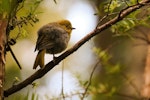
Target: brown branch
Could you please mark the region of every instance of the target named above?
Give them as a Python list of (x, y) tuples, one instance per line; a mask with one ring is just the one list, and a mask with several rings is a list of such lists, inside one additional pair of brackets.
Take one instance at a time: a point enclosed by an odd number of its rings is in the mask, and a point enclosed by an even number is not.
[(91, 86), (92, 82), (92, 79), (95, 71), (98, 66), (99, 62), (100, 63), (100, 59), (95, 65), (93, 68), (89, 78), (89, 80), (86, 87), (84, 92), (82, 93), (82, 97), (79, 99), (84, 100), (85, 96), (86, 96), (90, 86)]
[(55, 63), (52, 61), (51, 61), (46, 65), (45, 66), (43, 69), (40, 69), (33, 74), (22, 82), (16, 85), (15, 85), (4, 91), (4, 96), (6, 97), (20, 90), (30, 84), (37, 79), (41, 78), (42, 77), (53, 68), (58, 64), (64, 59), (68, 56), (75, 52), (79, 48), (85, 43), (93, 37), (106, 29), (107, 29), (114, 24), (118, 22), (131, 13), (136, 10), (142, 7), (148, 5), (146, 4), (150, 3), (150, 0), (142, 0), (142, 1), (135, 5), (128, 7), (125, 9), (121, 10), (121, 11), (118, 16), (117, 16), (111, 20), (102, 25), (98, 27), (93, 31), (88, 34), (82, 39), (76, 43), (73, 47), (69, 49), (61, 55), (55, 59)]
[(126, 74), (123, 73), (121, 74), (122, 76), (127, 82), (134, 90), (137, 94), (139, 96), (140, 96), (140, 92), (138, 88), (134, 82), (132, 82), (134, 81), (130, 79)]
[(9, 44), (7, 45), (10, 52), (16, 63), (21, 70), (22, 68), (19, 62), (16, 57)]

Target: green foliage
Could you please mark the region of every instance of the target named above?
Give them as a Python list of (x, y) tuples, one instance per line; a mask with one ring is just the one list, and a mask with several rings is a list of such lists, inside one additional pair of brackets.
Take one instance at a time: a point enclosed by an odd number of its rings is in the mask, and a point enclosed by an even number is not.
[[(134, 83), (132, 82), (130, 78), (131, 76), (127, 77), (129, 76), (125, 74), (127, 69), (126, 68), (130, 66), (128, 65), (126, 65), (126, 61), (122, 61), (126, 59), (125, 58), (124, 56), (120, 56), (120, 55), (124, 55), (123, 51), (121, 51), (123, 48), (123, 43), (118, 43), (119, 47), (118, 46), (119, 49), (115, 49), (115, 51), (112, 50), (118, 47), (113, 47), (110, 51), (109, 49), (109, 51), (112, 55), (109, 54), (108, 51), (110, 45), (111, 47), (113, 43), (112, 42), (107, 46), (104, 47), (109, 47), (104, 49), (107, 49), (105, 50), (100, 49), (102, 48), (96, 48), (95, 46), (94, 51), (95, 53), (99, 59), (101, 64), (100, 69), (99, 75), (96, 77), (94, 79), (92, 83), (93, 83), (89, 88), (89, 94), (91, 94), (92, 95), (94, 100), (129, 100), (138, 97), (140, 93), (136, 92), (138, 91), (138, 89)], [(149, 26), (149, 19), (150, 11), (149, 7), (144, 7), (134, 12), (133, 12), (125, 18), (114, 25), (111, 26), (110, 31), (116, 35), (114, 36), (131, 36), (131, 30), (132, 30), (137, 26)], [(100, 15), (100, 22), (104, 22), (105, 22), (114, 18), (119, 15), (121, 11), (126, 8), (133, 5), (138, 4), (139, 1), (135, 0), (107, 0), (102, 3), (99, 8), (103, 8), (103, 13), (101, 9), (98, 10), (102, 12), (98, 12)], [(127, 91), (128, 91), (130, 87), (133, 88), (134, 88), (131, 94), (129, 93), (124, 92)], [(120, 38), (121, 40), (121, 37), (117, 37), (115, 38)], [(117, 41), (118, 40), (114, 40), (113, 42)], [(129, 56), (131, 55), (127, 55), (125, 56)], [(99, 23), (99, 24), (100, 25), (102, 23)], [(106, 43), (101, 43), (104, 44)]]
[(119, 0), (111, 0), (110, 2), (106, 2), (106, 5), (104, 5), (104, 11), (108, 13), (112, 13), (113, 12), (122, 5), (123, 2)]
[[(100, 67), (101, 71), (99, 73), (101, 74), (93, 78), (93, 74), (95, 70), (96, 71), (95, 69), (90, 73), (90, 77), (91, 78), (86, 81), (84, 81), (80, 80), (80, 76), (79, 78), (78, 76), (79, 82), (81, 85), (85, 90), (81, 95), (81, 97), (85, 95), (85, 96), (89, 95), (93, 95), (92, 96), (94, 100), (97, 98), (98, 98), (98, 100), (102, 99), (103, 100), (118, 100), (117, 95), (119, 92), (121, 87), (122, 87), (124, 80), (124, 78), (122, 78), (122, 72), (124, 69), (124, 67), (120, 65), (122, 64), (117, 63), (113, 63), (111, 62), (111, 58), (112, 58), (110, 54), (108, 54), (107, 50), (102, 50), (99, 48), (95, 48), (97, 47), (93, 48), (94, 53), (96, 54), (99, 60), (100, 65)], [(95, 68), (97, 67), (99, 67), (99, 65), (96, 64)], [(82, 100), (84, 98), (80, 99)]]
[(0, 4), (0, 11), (4, 13), (9, 13), (10, 11), (10, 0), (2, 0)]
[[(13, 65), (9, 68), (6, 67), (5, 80), (5, 84), (4, 84), (6, 89), (7, 86), (7, 88), (17, 83), (18, 81), (19, 83), (20, 77), (21, 79), (20, 72), (18, 69), (18, 66)], [(10, 82), (10, 80), (11, 80), (11, 81)]]
[(98, 55), (99, 59), (100, 57), (103, 64), (107, 64), (107, 61), (112, 57), (106, 53), (108, 52), (102, 50), (99, 48), (94, 47), (93, 50), (97, 55)]
[[(130, 29), (134, 28), (137, 24), (139, 24), (137, 21), (131, 18), (132, 19), (128, 18), (126, 19), (121, 21), (111, 27), (111, 31), (114, 33), (115, 33), (116, 36), (122, 35), (130, 35), (127, 33)], [(127, 34), (125, 34), (125, 33), (126, 33)]]
[[(40, 4), (43, 0), (0, 0), (0, 18), (3, 17), (8, 19), (8, 24), (7, 31), (8, 41), (14, 40), (12, 41), (15, 42), (9, 45), (13, 45), (15, 44), (17, 39), (20, 38), (25, 38), (28, 34), (27, 30), (25, 29), (29, 26), (34, 26), (39, 20), (37, 15), (40, 13), (37, 10)], [(17, 84), (20, 80), (21, 75), (20, 74), (20, 70), (15, 66), (16, 69), (14, 69), (14, 67), (9, 68), (11, 69), (7, 69), (6, 74), (5, 88), (6, 87), (11, 87), (13, 85)], [(28, 92), (27, 94), (19, 93), (18, 93), (7, 98), (5, 99), (8, 100), (39, 100), (39, 96), (34, 92)]]
[[(106, 84), (106, 83), (105, 84), (100, 83), (97, 87), (93, 86), (90, 87), (90, 93), (93, 94), (93, 96), (96, 96), (99, 95), (100, 98), (99, 99), (103, 98), (104, 99), (104, 98), (109, 98), (109, 97), (112, 98), (112, 96), (114, 96), (115, 93), (116, 93), (117, 89), (115, 86), (112, 86), (112, 87), (109, 84)], [(100, 94), (100, 95), (99, 94)]]
[[(117, 12), (120, 11), (120, 10), (125, 8), (126, 7), (134, 5), (138, 3), (137, 0), (109, 0), (105, 1), (103, 5), (100, 5), (104, 7), (104, 12), (111, 13)], [(140, 1), (141, 0), (139, 0), (139, 1)]]
[(8, 15), (10, 12), (10, 7), (11, 1), (9, 0), (1, 0), (0, 3), (0, 13), (1, 17), (5, 18), (7, 15), (8, 17)]
[(17, 10), (19, 9), (17, 9), (21, 2), (25, 1), (23, 0), (0, 0), (0, 17), (3, 18), (8, 18), (8, 19), (15, 15)]
[[(149, 26), (149, 15), (145, 15), (141, 16), (141, 18), (136, 17), (138, 16), (142, 13), (141, 10), (137, 10), (139, 11), (134, 12), (131, 14), (126, 17), (128, 18), (123, 18), (125, 19), (117, 23), (111, 27), (111, 31), (117, 35), (128, 35), (131, 33), (129, 31), (135, 27), (140, 25)], [(150, 11), (149, 9), (145, 9), (148, 10), (146, 12)]]
[(101, 48), (96, 48), (96, 47), (92, 50), (94, 50), (95, 54), (99, 57), (101, 65), (105, 67), (102, 67), (106, 70), (106, 74), (120, 74), (120, 73), (122, 69), (121, 70), (121, 66), (118, 62), (118, 64), (112, 64), (110, 61), (111, 57), (110, 54), (106, 53), (108, 52), (100, 49)]
[(35, 26), (33, 25), (39, 21), (37, 14), (38, 16), (39, 12), (36, 11), (38, 8), (40, 4), (43, 0), (39, 0), (29, 1), (27, 0), (25, 1), (21, 3), (20, 2), (15, 12), (15, 15), (10, 18), (9, 21), (9, 25), (7, 29), (7, 34), (9, 34), (9, 38), (11, 39), (12, 37), (15, 41), (19, 38), (21, 37), (25, 38), (24, 37), (28, 36), (28, 31), (27, 33), (26, 27), (30, 25), (31, 26)]
[[(140, 25), (144, 25), (149, 26), (149, 21), (150, 9), (148, 7), (144, 7), (146, 8), (140, 9), (138, 10), (129, 15), (121, 21), (119, 22), (114, 25), (112, 25), (111, 30), (116, 36), (128, 35), (128, 36), (130, 35), (129, 30), (133, 29), (135, 27)], [(98, 13), (101, 14), (106, 13), (107, 16), (108, 17), (104, 18), (108, 20), (113, 18), (115, 17), (124, 9), (130, 6), (132, 6), (139, 3), (141, 1), (139, 0), (107, 0), (109, 1), (104, 1), (104, 2), (100, 4), (99, 11), (100, 12), (102, 13)], [(104, 12), (101, 12), (102, 10), (100, 9), (104, 9)]]
[[(117, 64), (111, 62), (111, 58), (112, 58), (108, 52), (104, 50), (99, 49), (101, 48), (96, 48), (95, 46), (94, 51), (96, 55), (97, 55), (100, 60), (101, 66), (100, 65), (101, 69), (100, 73), (102, 73), (94, 79), (95, 82), (89, 87), (89, 91), (93, 96), (94, 99), (95, 97), (103, 100), (108, 100), (108, 98), (112, 98), (110, 99), (112, 100), (116, 98), (116, 95), (122, 86), (123, 83), (122, 72), (124, 68), (119, 63), (115, 63)], [(100, 82), (97, 81), (100, 80)]]

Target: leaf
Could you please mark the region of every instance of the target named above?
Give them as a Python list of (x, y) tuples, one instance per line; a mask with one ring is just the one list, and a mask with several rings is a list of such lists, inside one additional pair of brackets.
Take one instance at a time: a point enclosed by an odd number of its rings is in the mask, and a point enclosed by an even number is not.
[(33, 84), (32, 82), (32, 87), (35, 88), (38, 86), (39, 86), (39, 84), (34, 82)]
[(109, 96), (109, 97), (113, 96), (116, 91), (116, 87), (111, 87), (111, 88), (107, 96)]
[(28, 35), (26, 30), (23, 28), (21, 30), (21, 36), (23, 37), (27, 37), (27, 35)]
[(120, 72), (121, 71), (121, 67), (120, 64), (117, 64), (113, 66), (110, 66), (108, 71), (106, 72), (109, 74), (115, 74)]
[(107, 90), (107, 85), (105, 84), (99, 84), (98, 91), (98, 93), (105, 93)]

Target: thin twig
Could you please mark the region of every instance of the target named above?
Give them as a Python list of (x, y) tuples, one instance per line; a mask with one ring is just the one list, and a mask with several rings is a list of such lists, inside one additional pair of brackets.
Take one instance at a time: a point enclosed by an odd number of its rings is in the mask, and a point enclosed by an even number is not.
[(110, 0), (109, 5), (108, 3), (108, 7), (107, 10), (108, 8), (108, 12), (109, 14), (111, 3), (112, 5), (112, 0)]
[(122, 74), (123, 78), (125, 78), (129, 84), (135, 91), (138, 95), (139, 96), (140, 96), (140, 92), (137, 86), (135, 85), (137, 84), (133, 84), (135, 83), (131, 80), (129, 78), (126, 74), (122, 73), (121, 76)]
[(133, 38), (142, 40), (147, 43), (148, 43), (149, 40), (147, 38), (138, 36), (134, 36)]
[(126, 0), (123, 0), (124, 4), (125, 3), (128, 7), (129, 5)]
[(107, 14), (100, 19), (97, 25), (97, 27), (109, 16), (118, 14), (120, 12), (116, 12), (108, 14)]
[(139, 4), (139, 0), (135, 0), (137, 1), (137, 4)]
[(12, 50), (10, 46), (8, 45), (10, 44), (7, 45), (9, 50), (15, 61), (20, 69), (22, 69), (21, 65), (20, 64)]
[(141, 31), (140, 34), (141, 32), (144, 37), (140, 36), (135, 36), (137, 35), (133, 36), (133, 38), (141, 40), (145, 42), (145, 43), (138, 44), (140, 43), (133, 45), (136, 46), (143, 45), (144, 46), (150, 44), (150, 41), (147, 34), (145, 33), (147, 32), (145, 32), (141, 30), (139, 31)]
[(61, 77), (62, 81), (62, 85), (61, 83), (62, 86), (61, 93), (63, 100), (65, 100), (64, 87), (64, 60), (62, 63), (62, 75)]
[(110, 9), (110, 5), (111, 7), (112, 0), (110, 0), (109, 4), (108, 2), (108, 6), (107, 10), (108, 10), (106, 15), (101, 18), (98, 23), (96, 27), (97, 28), (103, 20), (107, 18), (110, 14), (109, 15)]
[(85, 97), (92, 82), (92, 80), (95, 70), (100, 62), (101, 61), (98, 61), (93, 68), (92, 72), (91, 72), (87, 86), (85, 89), (84, 93), (82, 95), (81, 100), (83, 100)]
[[(144, 99), (140, 99), (135, 97), (135, 96), (121, 93), (116, 93), (118, 92), (114, 93), (114, 95), (119, 96), (130, 99), (131, 100), (146, 100)], [(65, 98), (69, 98), (70, 96), (70, 98), (76, 95), (82, 95), (84, 93), (82, 92), (75, 92), (77, 93), (73, 93), (65, 95)], [(56, 96), (58, 97), (54, 98), (56, 97), (50, 98), (47, 99), (49, 100), (61, 100), (61, 97)], [(103, 92), (99, 94), (105, 94)], [(82, 100), (84, 99), (79, 99)]]
[(18, 26), (18, 33), (14, 40), (16, 41), (18, 39), (22, 32), (21, 31), (21, 27), (18, 23), (17, 28)]
[(18, 5), (16, 12), (19, 12), (24, 6), (24, 4), (25, 0), (22, 0), (20, 8)]

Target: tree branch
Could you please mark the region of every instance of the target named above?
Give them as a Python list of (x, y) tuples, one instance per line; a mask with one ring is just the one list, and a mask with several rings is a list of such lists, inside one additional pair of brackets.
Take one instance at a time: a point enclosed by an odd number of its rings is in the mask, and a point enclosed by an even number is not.
[(145, 6), (150, 3), (150, 0), (142, 0), (142, 1), (138, 3), (135, 5), (130, 6), (120, 11), (120, 12), (116, 17), (109, 21), (105, 23), (100, 26), (96, 27), (97, 28), (88, 34), (82, 39), (76, 43), (73, 47), (69, 49), (61, 55), (55, 59), (55, 62), (51, 61), (47, 64), (45, 66), (43, 69), (40, 69), (33, 74), (29, 77), (23, 81), (16, 85), (14, 85), (8, 89), (4, 91), (4, 96), (7, 97), (12, 94), (20, 90), (30, 84), (37, 79), (41, 78), (42, 77), (53, 68), (58, 64), (64, 59), (68, 56), (75, 52), (77, 50), (85, 43), (93, 37), (106, 29), (107, 29), (124, 18), (125, 17), (134, 11), (144, 6)]

